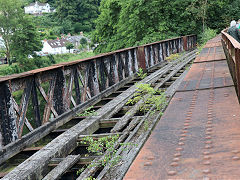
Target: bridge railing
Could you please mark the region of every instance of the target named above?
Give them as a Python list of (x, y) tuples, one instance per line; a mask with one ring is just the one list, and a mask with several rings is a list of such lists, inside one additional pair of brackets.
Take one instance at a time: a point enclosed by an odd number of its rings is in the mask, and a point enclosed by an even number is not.
[(227, 33), (227, 30), (224, 30), (220, 33), (222, 33), (222, 42), (223, 46), (226, 56), (231, 74), (236, 87), (236, 92), (237, 90), (238, 97), (240, 97), (240, 43)]
[[(166, 57), (173, 53), (176, 53), (196, 47), (196, 35), (181, 37), (162, 41), (137, 47), (133, 47), (99, 55), (91, 58), (58, 64), (52, 66), (23, 73), (0, 78), (0, 149), (10, 145), (14, 142), (24, 139), (27, 141), (36, 136), (35, 130), (44, 127), (41, 136), (47, 133), (46, 124), (53, 122), (57, 122), (58, 118), (62, 117), (71, 111), (75, 112), (83, 108), (86, 102), (92, 101), (95, 97), (116, 85), (125, 79), (132, 77), (140, 68), (147, 69), (165, 60)], [(61, 124), (55, 123), (53, 128), (58, 128)]]

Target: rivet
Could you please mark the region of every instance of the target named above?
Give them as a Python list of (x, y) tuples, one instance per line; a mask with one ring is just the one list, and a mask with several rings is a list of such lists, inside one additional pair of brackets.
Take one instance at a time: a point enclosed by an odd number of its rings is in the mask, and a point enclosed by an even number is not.
[(207, 124), (206, 127), (208, 128), (212, 128), (214, 126), (211, 124)]
[(212, 132), (208, 131), (204, 134), (209, 135), (211, 135), (211, 133)]
[(151, 162), (148, 162), (144, 163), (144, 166), (152, 166), (152, 163)]
[(208, 120), (213, 120), (213, 117), (208, 117)]
[(240, 160), (240, 157), (236, 156), (235, 156), (231, 159), (236, 160)]
[(183, 137), (182, 137), (178, 140), (183, 141), (186, 139)]
[(204, 177), (203, 180), (210, 180), (212, 179), (208, 177)]
[(188, 129), (190, 127), (185, 126), (187, 127), (183, 127), (184, 130)]
[(177, 162), (181, 159), (179, 158), (174, 158), (173, 161), (175, 162)]
[(184, 134), (181, 134), (180, 137), (186, 137), (188, 135)]
[[(203, 154), (205, 155), (209, 155), (211, 153), (208, 151), (204, 151)], [(204, 155), (204, 157), (205, 157), (205, 156)]]
[(204, 172), (202, 173), (206, 174), (210, 173), (210, 170), (208, 169), (206, 169), (202, 171)]
[(184, 123), (184, 126), (189, 126), (191, 124), (187, 123)]
[(172, 162), (174, 163), (169, 164), (174, 167), (178, 166), (178, 163), (176, 162)]
[(182, 151), (184, 149), (180, 147), (175, 149), (177, 150), (175, 151)]
[(210, 136), (206, 136), (205, 139), (212, 139), (212, 137)]
[(214, 129), (210, 128), (207, 128), (206, 131), (212, 131)]
[(181, 155), (181, 153), (179, 152), (177, 153), (175, 153), (174, 156), (176, 157), (180, 157)]
[(212, 121), (207, 121), (207, 124), (212, 124)]
[(212, 113), (208, 113), (208, 115), (212, 115)]
[(189, 131), (185, 130), (182, 130), (182, 133), (187, 133)]
[(185, 144), (183, 142), (179, 142), (178, 145), (183, 146)]
[[(204, 160), (208, 160), (211, 159), (211, 156), (206, 156), (208, 155), (204, 156)], [(210, 153), (210, 152), (209, 151), (209, 153)]]
[(207, 145), (206, 144), (205, 149), (211, 149), (213, 147), (211, 145)]
[(184, 123), (190, 123), (192, 121), (188, 120), (185, 120)]
[(173, 176), (177, 174), (177, 172), (175, 171), (168, 171), (168, 175), (171, 176)]
[(210, 161), (206, 161), (202, 164), (206, 165), (210, 165), (211, 164)]
[(151, 157), (147, 157), (148, 160), (154, 160), (156, 158), (149, 156)]
[(212, 144), (212, 141), (206, 141), (205, 144)]
[(240, 152), (239, 150), (233, 150), (232, 153), (236, 154)]

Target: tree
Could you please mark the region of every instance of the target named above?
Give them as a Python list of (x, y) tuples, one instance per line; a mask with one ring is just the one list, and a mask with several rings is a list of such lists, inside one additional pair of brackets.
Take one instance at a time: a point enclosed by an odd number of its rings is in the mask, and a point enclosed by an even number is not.
[(27, 15), (25, 15), (22, 8), (22, 2), (18, 0), (0, 0), (0, 22), (1, 32), (5, 45), (5, 52), (9, 65), (11, 65), (11, 59), (14, 58), (21, 64), (24, 64), (24, 61), (27, 59), (28, 55), (34, 55), (34, 51), (39, 51), (42, 46), (39, 35), (34, 24), (32, 23), (32, 19)]
[(12, 36), (16, 31), (18, 23), (21, 23), (21, 21), (23, 18), (24, 13), (21, 7), (22, 4), (21, 1), (17, 0), (0, 0), (0, 35), (1, 33), (5, 44), (6, 50), (5, 55), (6, 53), (7, 61), (10, 65), (11, 64), (10, 60), (11, 56), (11, 53), (10, 46), (12, 42), (11, 38)]
[(21, 24), (18, 24), (18, 25), (15, 32), (12, 36), (11, 38), (12, 42), (10, 45), (10, 47), (12, 54), (17, 60), (20, 64), (24, 64), (24, 60), (30, 55), (33, 56), (35, 55), (35, 51), (40, 51), (42, 48), (42, 44), (40, 40), (40, 35), (36, 30), (34, 23), (32, 22), (32, 18), (29, 17), (31, 16), (27, 16), (25, 17), (24, 17)]
[(61, 22), (65, 21), (69, 21), (73, 24), (78, 23), (78, 24), (75, 28), (79, 31), (90, 31), (95, 28), (94, 27), (94, 21), (98, 16), (99, 12), (98, 11), (98, 7), (100, 3), (100, 0), (60, 0), (56, 2), (57, 8), (57, 16)]
[(66, 47), (69, 51), (70, 54), (70, 48), (71, 50), (74, 46), (72, 43), (68, 42), (67, 44), (66, 42)]

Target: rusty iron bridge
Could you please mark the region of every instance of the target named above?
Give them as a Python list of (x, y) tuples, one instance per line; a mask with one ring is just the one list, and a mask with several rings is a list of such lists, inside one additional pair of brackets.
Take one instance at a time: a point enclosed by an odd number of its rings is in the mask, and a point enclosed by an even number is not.
[[(192, 179), (216, 177), (221, 178), (240, 177), (239, 173), (235, 171), (240, 159), (238, 147), (240, 139), (240, 123), (236, 121), (240, 118), (238, 98), (240, 86), (239, 64), (240, 56), (240, 45), (230, 36), (223, 31), (219, 36), (208, 42), (199, 55), (195, 49), (197, 37), (193, 35), (170, 39), (141, 46), (124, 49), (81, 60), (60, 64), (15, 75), (0, 78), (0, 178), (12, 180), (25, 179), (85, 179), (89, 177), (100, 179), (152, 179), (183, 178)], [(82, 173), (76, 174), (79, 169), (100, 159), (102, 156), (88, 155), (87, 146), (81, 143), (82, 139), (90, 136), (95, 139), (117, 135), (118, 139), (114, 146), (118, 155), (122, 157), (121, 161), (116, 168), (96, 166), (85, 168)], [(141, 113), (138, 108), (144, 102), (140, 101), (132, 105), (126, 103), (133, 98), (137, 88), (136, 83), (149, 83), (154, 89), (164, 91), (169, 104), (163, 116), (161, 112), (166, 109), (154, 110), (155, 106), (151, 108), (152, 112)], [(91, 105), (97, 113), (88, 117), (79, 114)], [(147, 77), (141, 79), (136, 75), (141, 67), (147, 73)], [(128, 150), (123, 150), (127, 148), (118, 145), (122, 143), (132, 143), (137, 145)], [(181, 55), (175, 61), (168, 61), (167, 57), (177, 53)], [(219, 161), (223, 157), (227, 160), (227, 155), (232, 161), (222, 165)], [(200, 152), (200, 149), (206, 147), (206, 151)], [(205, 128), (208, 135), (204, 136)], [(231, 150), (230, 154), (224, 153)], [(214, 168), (208, 168), (212, 164)], [(207, 138), (206, 143), (203, 138)], [(188, 134), (193, 129), (192, 133)]]

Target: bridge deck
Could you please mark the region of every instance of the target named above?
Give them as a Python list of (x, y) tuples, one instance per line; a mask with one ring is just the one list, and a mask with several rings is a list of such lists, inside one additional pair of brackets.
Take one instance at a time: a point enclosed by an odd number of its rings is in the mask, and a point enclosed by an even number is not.
[(196, 58), (192, 67), (176, 93), (172, 99), (167, 109), (146, 143), (134, 161), (124, 179), (180, 179), (239, 179), (240, 175), (239, 167), (240, 167), (240, 120), (239, 104), (231, 76), (227, 64), (221, 43), (220, 36), (208, 42), (198, 57)]

